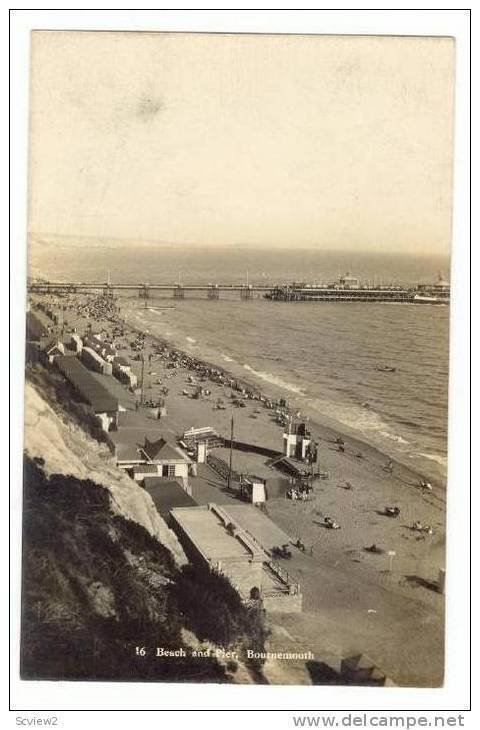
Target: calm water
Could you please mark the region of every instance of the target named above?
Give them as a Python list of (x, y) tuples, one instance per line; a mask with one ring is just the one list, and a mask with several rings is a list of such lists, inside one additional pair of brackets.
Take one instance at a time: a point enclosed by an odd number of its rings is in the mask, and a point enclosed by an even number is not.
[[(158, 319), (158, 328), (188, 346), (213, 351), (225, 367), (230, 362), (251, 375), (281, 386), (315, 412), (352, 429), (363, 439), (403, 459), (421, 466), (426, 474), (438, 475), (446, 472), (449, 307), (429, 305), (313, 303), (275, 303), (258, 299), (245, 303), (233, 298), (228, 301), (187, 300), (175, 304), (175, 308), (150, 314)], [(434, 280), (439, 269), (449, 273), (446, 260), (391, 256), (305, 252), (203, 251), (179, 253), (172, 249), (92, 250), (72, 255), (68, 249), (58, 249), (54, 257), (38, 247), (31, 258), (32, 271), (54, 279), (105, 281), (110, 270), (111, 281), (124, 283), (175, 281), (225, 282), (245, 280), (248, 272), (249, 281), (329, 280), (348, 270), (364, 280), (407, 283)], [(397, 368), (396, 373), (381, 373), (374, 368), (380, 362)]]

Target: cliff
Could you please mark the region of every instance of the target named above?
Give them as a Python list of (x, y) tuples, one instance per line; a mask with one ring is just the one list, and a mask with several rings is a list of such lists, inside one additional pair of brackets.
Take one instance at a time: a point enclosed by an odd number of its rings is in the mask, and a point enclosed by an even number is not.
[(48, 393), (50, 402), (55, 405), (55, 410), (37, 388), (41, 385), (45, 389), (45, 383), (39, 383), (36, 388), (32, 383), (27, 381), (25, 388), (25, 453), (31, 457), (40, 457), (43, 461), (44, 471), (48, 474), (56, 473), (74, 476), (80, 479), (89, 479), (107, 489), (110, 495), (112, 511), (143, 526), (150, 534), (158, 539), (171, 553), (177, 565), (183, 565), (188, 561), (176, 536), (168, 527), (157, 511), (150, 495), (117, 468), (107, 446), (94, 440), (71, 415), (64, 411), (52, 393)]
[[(262, 609), (246, 607), (223, 577), (190, 566), (175, 535), (157, 513), (149, 494), (117, 469), (106, 446), (91, 437), (80, 419), (66, 411), (61, 400), (51, 391), (49, 378), (37, 372), (37, 381), (26, 383), (25, 410), (25, 463), (23, 505), (22, 604), (21, 676), (25, 679), (69, 679), (216, 682), (262, 682), (261, 663), (233, 662), (215, 655), (218, 647), (236, 647), (241, 658), (248, 647), (262, 648), (266, 634)], [(191, 655), (197, 647), (208, 653), (200, 659)], [(156, 646), (167, 650), (161, 659), (155, 658)], [(146, 656), (136, 649), (147, 646)], [(168, 657), (167, 651), (177, 652), (177, 656)]]

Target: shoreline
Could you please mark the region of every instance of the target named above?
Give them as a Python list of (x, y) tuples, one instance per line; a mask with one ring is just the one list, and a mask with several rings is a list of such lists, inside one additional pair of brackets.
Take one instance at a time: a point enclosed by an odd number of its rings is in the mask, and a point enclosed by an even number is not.
[[(133, 323), (126, 318), (126, 324), (137, 333), (149, 337), (168, 348), (207, 367), (220, 372), (227, 378), (243, 384), (246, 389), (270, 400), (286, 399), (292, 412), (300, 411), (315, 439), (324, 444), (333, 446), (338, 435), (348, 441), (345, 457), (355, 458), (352, 453), (362, 453), (364, 463), (369, 463), (383, 472), (383, 465), (388, 461), (392, 461), (399, 479), (403, 480), (406, 486), (418, 487), (419, 480), (427, 477), (436, 489), (444, 493), (442, 502), (446, 502), (447, 479), (428, 469), (423, 469), (420, 463), (409, 463), (396, 453), (389, 452), (363, 438), (352, 428), (346, 424), (321, 414), (304, 400), (312, 399), (301, 391), (293, 392), (279, 382), (275, 383), (262, 377), (252, 367), (243, 365), (233, 358), (227, 356), (204, 347), (184, 333), (175, 335), (152, 332), (150, 323), (142, 322), (142, 313), (148, 310), (125, 306), (125, 300), (119, 299), (122, 316), (132, 315), (141, 321)], [(216, 354), (225, 361), (222, 365), (211, 356)], [(182, 344), (178, 341), (181, 337), (189, 344)], [(278, 375), (278, 382), (283, 379)], [(431, 462), (437, 463), (433, 458)]]

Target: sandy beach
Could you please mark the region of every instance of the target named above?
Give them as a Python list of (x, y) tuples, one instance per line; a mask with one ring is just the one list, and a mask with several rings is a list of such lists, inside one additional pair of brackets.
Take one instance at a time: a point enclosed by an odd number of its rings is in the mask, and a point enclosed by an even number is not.
[[(368, 654), (396, 684), (414, 686), (438, 686), (442, 683), (444, 599), (436, 590), (438, 571), (445, 566), (445, 493), (443, 484), (434, 482), (432, 492), (420, 489), (421, 474), (394, 460), (392, 474), (383, 469), (390, 456), (309, 417), (308, 426), (318, 445), (318, 466), (329, 478), (316, 480), (309, 501), (293, 501), (280, 496), (267, 500), (267, 515), (295, 540), (301, 539), (307, 549), (303, 552), (294, 548), (286, 569), (301, 584), (304, 597), (302, 615), (274, 615), (269, 649), (283, 649), (286, 641), (314, 652), (316, 658)], [(137, 332), (147, 333), (142, 348), (145, 359), (144, 398), (156, 400), (167, 386), (167, 416), (161, 419), (165, 434), (176, 440), (190, 427), (212, 426), (222, 435), (228, 437), (233, 412), (235, 439), (282, 451), (283, 427), (275, 421), (273, 411), (257, 400), (247, 399), (244, 409), (231, 406), (232, 387), (211, 380), (201, 383), (211, 392), (202, 398), (192, 398), (189, 382), (193, 370), (183, 367), (170, 368), (168, 359), (155, 353), (155, 344), (169, 339), (158, 316), (131, 299), (120, 304), (127, 331), (122, 341), (129, 343)], [(192, 479), (192, 497), (200, 504), (211, 502), (224, 504), (236, 499), (208, 469)], [(209, 362), (215, 367), (229, 372), (269, 398), (286, 398), (295, 411), (295, 397), (271, 383), (261, 383), (229, 367), (230, 362)], [(254, 473), (267, 469), (266, 458), (233, 450), (233, 467), (238, 471)], [(207, 361), (210, 354), (195, 342), (186, 341), (181, 350), (198, 361)], [(411, 529), (414, 521), (433, 527), (431, 536)], [(324, 516), (333, 517), (341, 527), (337, 530), (324, 529)], [(384, 515), (385, 506), (400, 508), (397, 519)], [(69, 312), (69, 323), (81, 329), (86, 323)], [(96, 331), (111, 329), (110, 321), (92, 323)], [(346, 446), (342, 452), (334, 440), (341, 434)], [(376, 554), (364, 550), (374, 543), (383, 552)], [(226, 406), (225, 411), (215, 408), (220, 398)], [(132, 358), (130, 347), (118, 353)], [(133, 362), (136, 372), (140, 375), (140, 361)]]

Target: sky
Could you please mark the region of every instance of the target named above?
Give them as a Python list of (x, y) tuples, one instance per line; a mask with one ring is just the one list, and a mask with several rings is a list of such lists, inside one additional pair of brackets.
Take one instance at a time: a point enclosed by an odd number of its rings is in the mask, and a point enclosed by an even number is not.
[(31, 54), (29, 167), (29, 233), (65, 237), (66, 245), (78, 246), (81, 237), (158, 241), (175, 245), (280, 247), (446, 254), (450, 248), (453, 147), (454, 42), (452, 38), (125, 33), (38, 31), (32, 33)]

